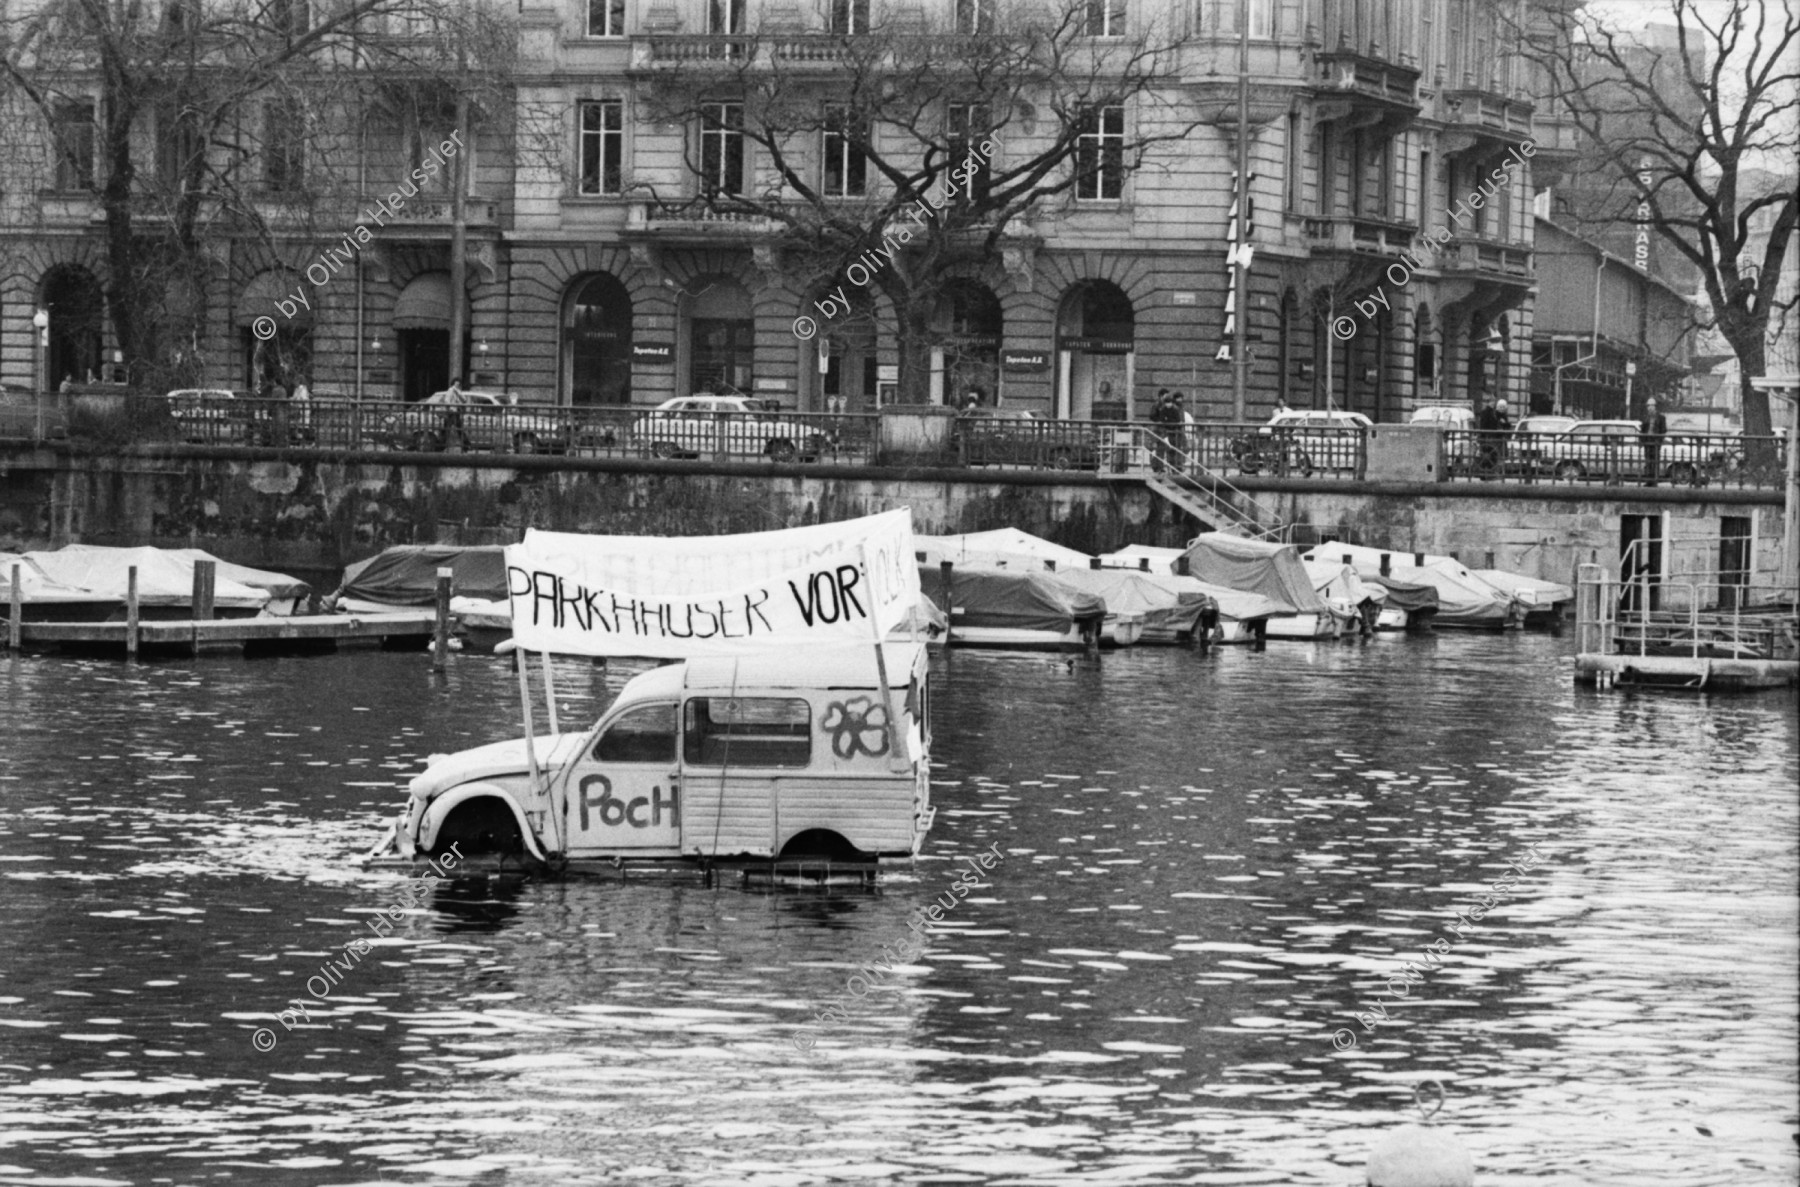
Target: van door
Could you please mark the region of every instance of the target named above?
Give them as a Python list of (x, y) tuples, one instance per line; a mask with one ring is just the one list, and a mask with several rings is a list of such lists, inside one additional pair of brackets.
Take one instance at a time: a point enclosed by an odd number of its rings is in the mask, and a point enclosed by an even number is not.
[(681, 833), (681, 792), (679, 775), (677, 710), (674, 702), (654, 702), (634, 706), (606, 725), (590, 749), (579, 758), (563, 783), (563, 813), (567, 850), (571, 856), (679, 852)]

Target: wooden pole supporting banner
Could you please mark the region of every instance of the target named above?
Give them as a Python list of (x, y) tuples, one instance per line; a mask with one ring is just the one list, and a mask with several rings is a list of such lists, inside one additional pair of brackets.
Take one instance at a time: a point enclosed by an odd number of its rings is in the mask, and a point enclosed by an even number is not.
[(559, 720), (552, 669), (551, 653), (545, 651), (540, 653), (540, 661), (542, 668), (542, 675), (547, 705), (547, 713), (551, 734), (560, 734)]
[(447, 660), (451, 593), (453, 578), (453, 570), (449, 568), (439, 568), (436, 574), (434, 652), (433, 667), (437, 670), (444, 670)]
[(15, 562), (11, 567), (9, 594), (10, 606), (8, 636), (8, 645), (11, 650), (18, 651), (21, 647), (22, 623), (22, 574), (21, 565)]
[(139, 604), (138, 567), (133, 565), (128, 567), (126, 651), (129, 658), (136, 659), (139, 643)]

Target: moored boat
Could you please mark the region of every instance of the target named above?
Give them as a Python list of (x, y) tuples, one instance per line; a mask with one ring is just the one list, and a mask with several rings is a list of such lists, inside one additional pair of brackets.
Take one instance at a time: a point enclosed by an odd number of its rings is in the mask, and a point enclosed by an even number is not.
[(1265, 597), (1280, 606), (1283, 613), (1267, 620), (1266, 638), (1314, 640), (1340, 637), (1345, 620), (1316, 591), (1294, 546), (1244, 538), (1219, 532), (1197, 535), (1183, 555), (1189, 573), (1205, 581)]
[[(190, 619), (194, 614), (194, 559), (213, 559), (220, 567), (214, 572), (213, 609), (217, 618), (253, 617), (263, 612), (271, 599), (271, 590), (248, 585), (227, 575), (235, 567), (197, 550), (168, 550), (151, 547), (116, 547), (69, 545), (56, 551), (24, 553), (45, 575), (64, 586), (80, 589), (116, 605), (102, 620), (124, 619), (132, 568), (136, 569), (136, 593), (140, 618), (149, 621)], [(267, 578), (293, 582), (279, 574), (261, 574)], [(258, 573), (262, 571), (238, 569), (242, 572)]]
[(0, 552), (0, 614), (10, 614), (15, 592), (12, 587), (12, 575), (16, 566), (19, 576), (17, 597), (23, 622), (87, 622), (104, 621), (124, 611), (124, 599), (65, 584), (46, 574), (38, 564), (27, 556), (14, 553)]
[[(1061, 583), (1048, 571), (1019, 572), (955, 568), (951, 575), (949, 628), (951, 643), (961, 646), (1038, 650), (1065, 650), (1085, 647), (1092, 635), (1096, 640), (1107, 611), (1105, 600)], [(931, 565), (920, 565), (919, 582), (929, 598), (941, 602), (943, 596), (943, 571)]]
[(388, 548), (375, 556), (347, 565), (340, 585), (328, 600), (339, 611), (353, 613), (378, 612), (404, 606), (429, 606), (435, 602), (438, 568), (452, 569), (452, 596), (485, 601), (505, 601), (509, 596), (502, 546), (401, 545)]
[(1201, 592), (1174, 589), (1146, 573), (1120, 569), (1087, 569), (1058, 570), (1056, 580), (1104, 600), (1108, 612), (1103, 624), (1102, 644), (1108, 643), (1107, 632), (1132, 615), (1137, 617), (1136, 644), (1171, 645), (1211, 641), (1218, 617), (1218, 602)]

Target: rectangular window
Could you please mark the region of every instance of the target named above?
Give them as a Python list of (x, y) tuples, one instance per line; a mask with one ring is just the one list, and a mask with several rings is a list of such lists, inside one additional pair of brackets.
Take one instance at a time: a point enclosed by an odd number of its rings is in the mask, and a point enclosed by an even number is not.
[(264, 104), (263, 164), (265, 189), (274, 192), (289, 192), (301, 188), (303, 177), (303, 115), (297, 104), (276, 101)]
[(869, 0), (832, 0), (830, 10), (830, 32), (839, 35), (851, 35), (866, 34), (869, 30)]
[(957, 32), (962, 35), (986, 35), (993, 31), (994, 8), (997, 0), (956, 0), (956, 24)]
[[(1202, 36), (1236, 36), (1240, 30), (1239, 17), (1246, 0), (1200, 0), (1199, 17)], [(1248, 0), (1250, 28), (1249, 34), (1252, 39), (1267, 39), (1273, 36), (1275, 0)]]
[(65, 191), (89, 190), (93, 187), (95, 172), (95, 109), (93, 103), (80, 103), (65, 106), (56, 113), (53, 129), (53, 139), (56, 158), (55, 188)]
[(1086, 32), (1089, 37), (1122, 37), (1125, 33), (1125, 0), (1087, 0)]
[(1419, 158), (1419, 175), (1417, 183), (1417, 199), (1418, 207), (1416, 219), (1421, 231), (1428, 233), (1432, 227), (1431, 194), (1431, 173), (1432, 157), (1430, 151), (1422, 151)]
[(701, 146), (701, 185), (703, 194), (742, 194), (744, 187), (744, 148), (742, 103), (702, 103)]
[(684, 761), (690, 766), (730, 768), (804, 768), (810, 765), (812, 738), (809, 703), (803, 699), (741, 697), (737, 698), (690, 698), (685, 705)]
[(202, 137), (196, 125), (197, 115), (190, 110), (186, 117), (177, 114), (173, 104), (160, 108), (157, 115), (158, 134), (156, 139), (157, 173), (160, 184), (178, 193), (185, 189), (190, 169), (202, 151)]
[(625, 35), (625, 0), (588, 0), (586, 36), (591, 37), (619, 37)]
[(457, 147), (450, 137), (457, 130), (453, 111), (418, 118), (409, 133), (410, 167), (423, 173), (425, 179), (419, 183), (421, 192), (447, 196), (453, 193), (457, 168), (463, 168), (466, 178), (474, 178), (473, 144), (465, 137), (462, 151), (446, 153), (441, 146), (450, 141), (452, 151)]
[(822, 188), (826, 196), (839, 197), (860, 196), (866, 192), (867, 161), (863, 145), (866, 139), (866, 129), (855, 122), (848, 108), (840, 105), (828, 105), (825, 110), (822, 138)]
[(745, 8), (746, 0), (709, 0), (708, 9), (708, 32), (715, 35), (735, 35), (743, 33), (745, 22)]
[(1096, 109), (1090, 109), (1082, 115), (1076, 148), (1077, 198), (1091, 200), (1115, 200), (1122, 197), (1124, 173), (1124, 134), (1125, 114), (1123, 105), (1111, 105)]
[(947, 108), (946, 135), (950, 170), (965, 170), (973, 154), (975, 171), (968, 183), (958, 185), (958, 200), (966, 202), (970, 196), (980, 201), (988, 196), (991, 180), (990, 161), (978, 151), (992, 129), (992, 110), (988, 104), (950, 103)]
[(1305, 161), (1302, 118), (1299, 112), (1290, 112), (1287, 118), (1285, 200), (1286, 209), (1293, 213), (1300, 213)]
[(584, 195), (617, 195), (622, 193), (624, 161), (623, 103), (617, 99), (582, 103), (580, 109), (580, 193)]

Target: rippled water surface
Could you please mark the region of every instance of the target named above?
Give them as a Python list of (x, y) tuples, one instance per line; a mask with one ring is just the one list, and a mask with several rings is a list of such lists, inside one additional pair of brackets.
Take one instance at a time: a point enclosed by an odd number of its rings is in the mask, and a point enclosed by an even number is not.
[[(965, 651), (934, 660), (938, 819), (923, 857), (870, 892), (766, 892), (671, 878), (438, 885), (384, 938), (368, 922), (403, 901), (407, 881), (357, 864), (424, 756), (518, 733), (514, 677), (499, 661), (469, 656), (434, 676), (424, 656), (369, 653), (279, 661), (155, 664), (0, 658), (0, 1184), (505, 1184), (1358, 1184), (1370, 1142), (1412, 1117), (1415, 1083), (1441, 1080), (1450, 1100), (1440, 1117), (1474, 1153), (1480, 1183), (1737, 1185), (1796, 1182), (1797, 723), (1792, 693), (1720, 698), (1576, 691), (1562, 639), (1447, 635), (1214, 653), (1142, 649), (1077, 661)], [(855, 976), (906, 940), (910, 913), (950, 890), (965, 857), (997, 846), (1004, 859), (899, 968)], [(623, 678), (571, 663), (558, 673), (564, 711), (591, 720)], [(336, 959), (335, 986), (288, 1030), (274, 1016)], [(1451, 930), (1516, 861), (1525, 868), (1487, 917)]]

